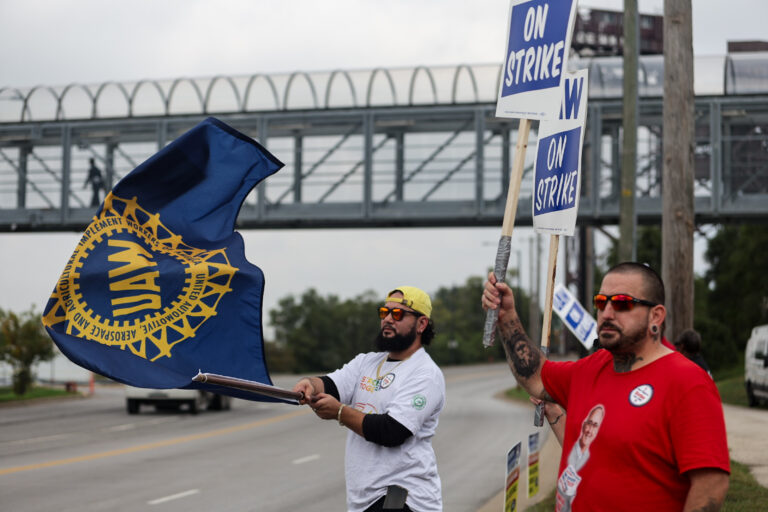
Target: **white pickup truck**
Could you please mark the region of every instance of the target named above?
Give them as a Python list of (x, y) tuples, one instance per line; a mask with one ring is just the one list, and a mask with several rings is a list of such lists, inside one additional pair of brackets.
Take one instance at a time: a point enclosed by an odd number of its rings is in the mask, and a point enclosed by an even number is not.
[(753, 407), (757, 405), (760, 400), (768, 401), (768, 325), (761, 325), (753, 328), (751, 336), (747, 343), (745, 354), (745, 387), (749, 406)]
[(196, 414), (202, 410), (212, 410), (216, 411), (227, 410), (231, 409), (231, 397), (199, 390), (179, 389), (153, 389), (125, 386), (126, 408), (128, 414), (138, 414), (141, 405), (152, 405), (158, 410), (178, 410), (184, 405), (191, 414)]

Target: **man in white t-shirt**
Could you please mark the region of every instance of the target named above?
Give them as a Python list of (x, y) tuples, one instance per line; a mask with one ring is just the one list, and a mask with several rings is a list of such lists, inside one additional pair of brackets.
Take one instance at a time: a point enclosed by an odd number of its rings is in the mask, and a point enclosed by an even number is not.
[(382, 510), (392, 510), (422, 512), (442, 510), (441, 485), (431, 441), (437, 427), (439, 414), (445, 403), (445, 381), (441, 371), (424, 349), (434, 336), (431, 299), (425, 292), (415, 287), (403, 286), (389, 292), (384, 305), (379, 310), (381, 329), (376, 339), (377, 352), (360, 354), (341, 368), (326, 376), (302, 378), (293, 389), (304, 394), (303, 404), (309, 404), (320, 418), (336, 420), (349, 430), (346, 444), (345, 465), (348, 511), (353, 512), (370, 512)]

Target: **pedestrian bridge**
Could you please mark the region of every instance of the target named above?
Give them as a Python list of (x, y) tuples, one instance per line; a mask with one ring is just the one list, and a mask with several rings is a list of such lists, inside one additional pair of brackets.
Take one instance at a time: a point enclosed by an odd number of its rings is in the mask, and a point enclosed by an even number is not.
[[(496, 92), (501, 70), (499, 63), (474, 65), (263, 74), (24, 88), (0, 87), (0, 231), (82, 230), (94, 214), (87, 175), (92, 157), (109, 187), (170, 141), (207, 116), (214, 116), (261, 142), (287, 166), (258, 186), (246, 199), (237, 222), (241, 228), (501, 225), (518, 122), (495, 117)], [(768, 218), (768, 52), (701, 58), (695, 60), (695, 208), (697, 223), (732, 222)], [(584, 148), (579, 223), (593, 225), (616, 224), (618, 219), (622, 109), (622, 59), (606, 57), (570, 60), (570, 68), (590, 68), (587, 131)], [(639, 63), (639, 117), (636, 209), (639, 223), (659, 223), (661, 214), (663, 56), (642, 56)], [(536, 123), (532, 126), (516, 224), (531, 225), (531, 173), (536, 141)]]

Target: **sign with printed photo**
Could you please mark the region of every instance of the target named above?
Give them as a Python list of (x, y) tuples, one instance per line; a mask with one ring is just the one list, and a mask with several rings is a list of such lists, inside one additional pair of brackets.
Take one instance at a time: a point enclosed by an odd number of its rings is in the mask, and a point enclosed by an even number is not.
[(520, 464), (522, 444), (519, 442), (507, 453), (507, 474), (505, 490), (505, 503), (504, 512), (513, 512), (517, 511), (518, 491), (520, 468)]
[(539, 456), (540, 446), (539, 433), (537, 432), (528, 435), (528, 497), (531, 498), (537, 494), (539, 490)]

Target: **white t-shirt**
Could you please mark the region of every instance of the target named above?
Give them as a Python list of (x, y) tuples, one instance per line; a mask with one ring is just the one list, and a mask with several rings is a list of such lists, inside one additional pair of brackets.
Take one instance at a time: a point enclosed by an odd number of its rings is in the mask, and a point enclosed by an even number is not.
[(406, 503), (413, 510), (420, 512), (442, 511), (441, 485), (431, 441), (437, 427), (439, 414), (445, 403), (445, 381), (441, 371), (424, 349), (421, 348), (405, 361), (387, 361), (387, 352), (360, 354), (340, 369), (328, 375), (338, 388), (341, 402), (368, 414), (388, 414), (414, 434), (398, 447), (386, 447), (368, 441), (350, 430), (346, 441), (345, 468), (347, 488), (347, 504), (350, 512), (361, 512), (385, 494), (389, 485), (399, 485), (408, 491)]

